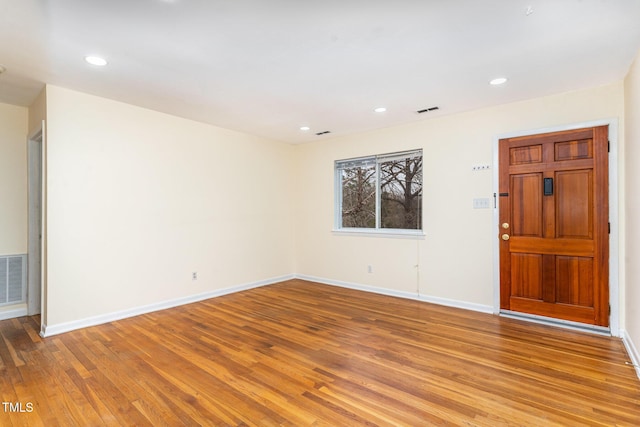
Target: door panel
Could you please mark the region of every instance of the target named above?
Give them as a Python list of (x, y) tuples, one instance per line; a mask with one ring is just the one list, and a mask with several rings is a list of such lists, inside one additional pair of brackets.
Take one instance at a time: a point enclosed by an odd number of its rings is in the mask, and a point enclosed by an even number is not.
[(532, 254), (521, 254), (515, 253), (511, 255), (511, 279), (513, 284), (512, 295), (525, 298), (534, 299), (542, 299), (542, 280), (543, 276), (542, 271), (542, 255)]
[(555, 143), (555, 161), (568, 160), (573, 160), (587, 158), (593, 158), (593, 140), (590, 138), (581, 140), (558, 142)]
[(514, 203), (512, 207), (512, 236), (531, 236), (542, 237), (542, 174), (522, 174), (511, 176), (511, 186), (514, 197)]
[(583, 170), (571, 171), (556, 172), (556, 187), (557, 187), (555, 204), (556, 208), (556, 238), (576, 238), (593, 239), (593, 191), (592, 187), (593, 175), (591, 170)]
[(500, 140), (499, 152), (500, 222), (500, 296), (502, 309), (516, 311), (608, 327), (609, 318), (608, 301), (609, 297), (608, 276), (609, 249), (608, 244), (608, 126), (598, 127), (505, 139)]
[(519, 147), (515, 147), (510, 149), (510, 165), (518, 165), (534, 163), (538, 163), (542, 162), (542, 145), (531, 145), (529, 146)]
[(556, 268), (557, 280), (557, 295), (556, 302), (560, 303), (576, 305), (587, 307), (593, 307), (593, 258), (577, 257), (557, 256), (556, 259), (557, 264)]

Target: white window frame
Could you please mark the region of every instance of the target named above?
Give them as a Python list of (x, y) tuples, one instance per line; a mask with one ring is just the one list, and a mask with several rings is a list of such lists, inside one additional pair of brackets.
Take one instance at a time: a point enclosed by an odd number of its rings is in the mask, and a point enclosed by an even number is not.
[[(386, 161), (402, 158), (417, 156), (423, 156), (423, 149), (416, 149), (407, 151), (337, 160), (334, 163), (334, 226), (333, 233), (343, 235), (351, 235), (381, 237), (420, 238), (424, 238), (424, 218), (421, 219), (422, 229), (403, 229), (381, 228), (381, 199), (380, 176), (380, 164)], [(370, 164), (375, 163), (376, 167), (375, 180), (376, 196), (376, 228), (342, 227), (342, 175), (341, 177), (342, 166), (349, 163), (354, 164), (360, 163), (364, 164), (368, 163)], [(423, 210), (421, 205), (420, 211), (420, 215), (423, 215)], [(423, 195), (421, 203), (425, 200)]]

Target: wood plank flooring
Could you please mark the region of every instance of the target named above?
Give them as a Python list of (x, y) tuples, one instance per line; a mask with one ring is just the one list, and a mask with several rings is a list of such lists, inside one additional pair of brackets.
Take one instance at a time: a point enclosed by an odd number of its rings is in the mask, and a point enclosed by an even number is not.
[(420, 426), (443, 425), (490, 426), (584, 426), (640, 425), (640, 383), (619, 339), (563, 330), (500, 317), (301, 281), (294, 280), (47, 338), (39, 338), (39, 317), (25, 317), (0, 322), (0, 392), (3, 403), (0, 407), (0, 426), (180, 426), (201, 425), (230, 426)]

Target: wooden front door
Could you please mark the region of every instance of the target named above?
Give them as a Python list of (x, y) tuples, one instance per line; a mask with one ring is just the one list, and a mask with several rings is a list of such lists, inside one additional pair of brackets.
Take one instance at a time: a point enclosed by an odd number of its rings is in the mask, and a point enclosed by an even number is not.
[(609, 300), (608, 137), (608, 126), (590, 128), (503, 139), (499, 143), (499, 187), (500, 291), (501, 309), (608, 327), (609, 323)]

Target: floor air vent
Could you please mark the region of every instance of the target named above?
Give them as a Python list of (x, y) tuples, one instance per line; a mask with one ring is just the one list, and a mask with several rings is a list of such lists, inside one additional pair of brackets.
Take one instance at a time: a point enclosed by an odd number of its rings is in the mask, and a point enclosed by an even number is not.
[(26, 302), (26, 255), (19, 255), (15, 256), (8, 256), (0, 257), (0, 306), (5, 305), (21, 303)]

